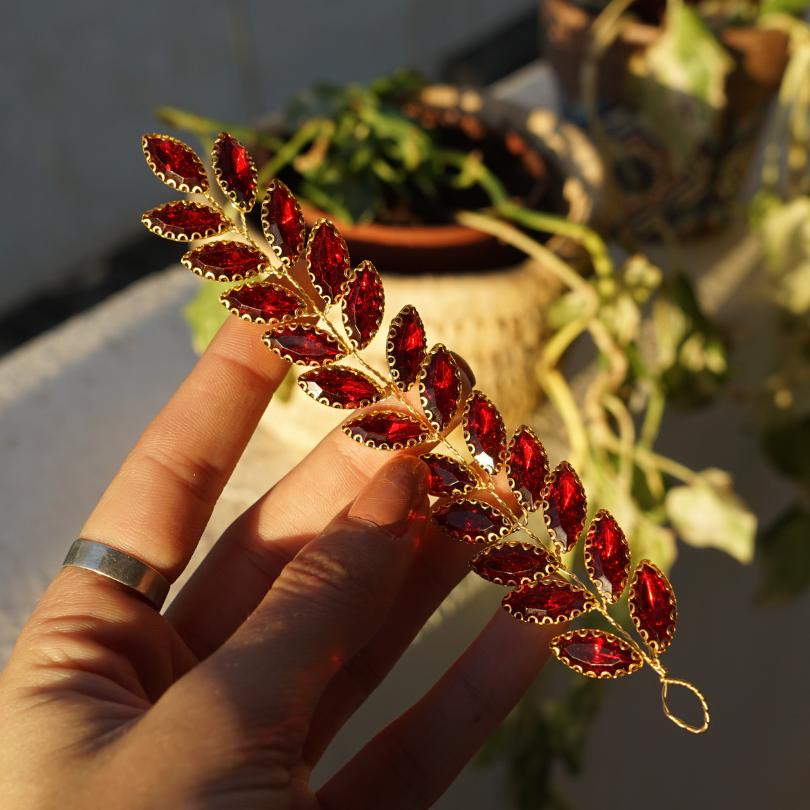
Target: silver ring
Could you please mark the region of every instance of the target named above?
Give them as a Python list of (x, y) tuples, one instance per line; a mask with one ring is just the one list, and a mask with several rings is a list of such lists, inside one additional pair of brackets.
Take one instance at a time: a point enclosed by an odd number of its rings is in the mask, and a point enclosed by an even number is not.
[(160, 610), (169, 590), (170, 582), (156, 570), (143, 562), (123, 552), (101, 543), (85, 539), (77, 539), (72, 544), (63, 563), (63, 567), (72, 566), (89, 570), (113, 580), (139, 593), (154, 605), (156, 609)]

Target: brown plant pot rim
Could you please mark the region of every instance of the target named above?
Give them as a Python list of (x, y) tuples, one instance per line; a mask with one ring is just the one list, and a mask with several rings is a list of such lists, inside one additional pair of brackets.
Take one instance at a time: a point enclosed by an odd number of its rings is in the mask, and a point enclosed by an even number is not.
[(342, 221), (308, 205), (302, 205), (305, 219), (310, 228), (318, 219), (327, 218), (334, 222), (347, 241), (354, 264), (369, 258), (382, 272), (413, 275), (425, 273), (482, 272), (514, 264), (521, 259), (522, 254), (491, 235), (460, 225), (388, 225), (373, 223), (356, 224)]
[[(484, 272), (515, 265), (523, 258), (523, 254), (491, 235), (455, 223), (399, 225), (345, 222), (310, 205), (301, 204), (308, 226), (323, 218), (332, 220), (346, 238), (354, 264), (369, 258), (381, 271), (396, 274), (439, 274), (463, 272)], [(456, 111), (460, 115), (476, 115), (487, 126), (504, 132), (505, 138), (510, 130), (519, 133), (525, 140), (526, 149), (537, 154), (545, 166), (544, 175), (537, 177), (538, 182), (554, 183), (553, 198), (559, 198), (560, 209), (554, 213), (584, 223), (591, 208), (575, 193), (576, 202), (572, 201), (570, 190), (572, 168), (547, 141), (548, 136), (539, 136), (527, 127), (525, 120), (529, 110), (513, 108), (514, 118), (504, 114), (503, 108), (514, 106), (494, 101), (478, 91), (446, 85), (428, 85), (420, 102), (440, 112)], [(545, 245), (557, 253), (565, 241), (558, 237), (550, 237)]]

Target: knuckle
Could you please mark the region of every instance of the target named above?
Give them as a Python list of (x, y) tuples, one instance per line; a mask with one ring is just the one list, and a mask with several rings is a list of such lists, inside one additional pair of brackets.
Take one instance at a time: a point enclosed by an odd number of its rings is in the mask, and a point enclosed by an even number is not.
[(172, 450), (147, 443), (135, 450), (134, 463), (157, 467), (162, 477), (167, 478), (196, 500), (206, 505), (212, 505), (219, 498), (225, 479), (223, 471), (218, 467), (207, 462), (201, 458), (197, 458)]
[[(344, 543), (315, 544), (300, 552), (283, 570), (275, 586), (279, 590), (298, 598), (303, 598), (316, 608), (332, 610), (337, 608), (345, 612), (360, 612), (377, 596), (372, 567), (360, 548), (348, 555)], [(333, 548), (340, 544), (343, 548)]]
[(230, 376), (235, 384), (244, 389), (257, 398), (262, 398), (269, 394), (268, 386), (271, 381), (271, 377), (264, 369), (252, 364), (237, 356), (218, 349), (212, 349), (214, 359), (221, 367), (221, 376)]

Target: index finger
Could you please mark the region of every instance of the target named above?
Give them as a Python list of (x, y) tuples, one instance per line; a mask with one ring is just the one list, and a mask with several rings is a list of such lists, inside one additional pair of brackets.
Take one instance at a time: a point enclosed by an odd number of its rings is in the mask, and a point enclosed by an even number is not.
[(259, 327), (229, 317), (176, 393), (149, 425), (121, 467), (82, 529), (81, 536), (109, 545), (150, 565), (171, 581), (182, 572), (194, 550), (216, 502), (272, 396), (290, 366), (262, 345)]

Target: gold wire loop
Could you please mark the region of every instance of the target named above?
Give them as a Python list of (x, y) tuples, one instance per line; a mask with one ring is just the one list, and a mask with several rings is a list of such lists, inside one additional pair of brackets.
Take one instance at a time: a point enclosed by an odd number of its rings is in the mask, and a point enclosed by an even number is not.
[[(663, 710), (666, 716), (677, 726), (693, 734), (699, 734), (704, 732), (708, 729), (710, 722), (710, 715), (708, 705), (706, 700), (702, 693), (692, 684), (684, 680), (662, 677), (661, 682), (662, 688), (661, 693)], [(683, 687), (694, 694), (699, 701), (703, 714), (703, 721), (701, 725), (693, 725), (686, 722), (674, 714), (672, 712), (667, 702), (668, 690), (670, 685)]]

